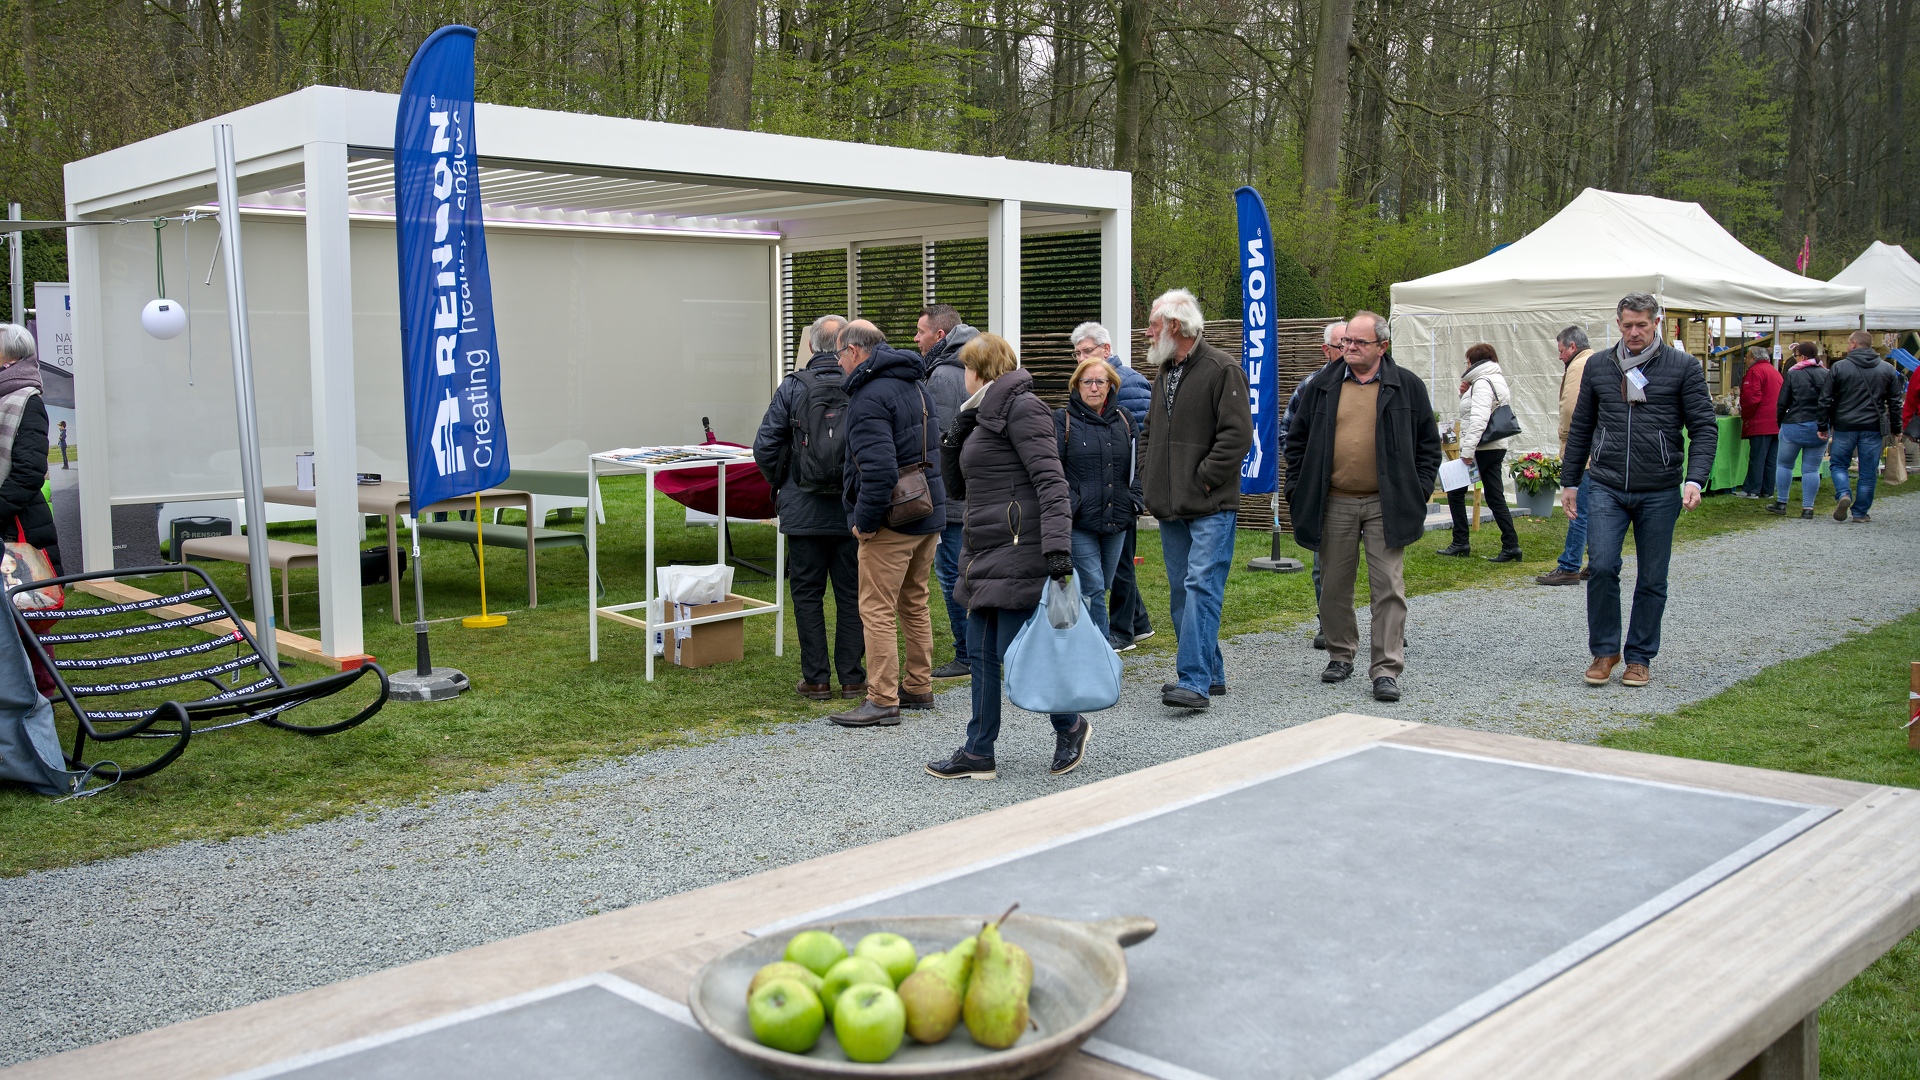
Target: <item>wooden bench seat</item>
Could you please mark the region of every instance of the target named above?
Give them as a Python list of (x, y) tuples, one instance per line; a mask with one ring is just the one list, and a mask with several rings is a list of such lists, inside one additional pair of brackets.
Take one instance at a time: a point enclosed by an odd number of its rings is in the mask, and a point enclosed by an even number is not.
[[(270, 539), (266, 542), (270, 568), (281, 572), (282, 596), (282, 623), (291, 629), (290, 602), (290, 571), (294, 569), (317, 569), (319, 552), (314, 546)], [(181, 543), (181, 553), (186, 559), (195, 557), (246, 564), (250, 561), (248, 538), (243, 535), (191, 538)]]

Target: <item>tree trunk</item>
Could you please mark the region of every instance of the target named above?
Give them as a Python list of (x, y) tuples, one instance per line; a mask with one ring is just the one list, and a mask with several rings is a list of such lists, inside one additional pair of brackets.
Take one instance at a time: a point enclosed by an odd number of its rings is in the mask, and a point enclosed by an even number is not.
[(1150, 17), (1145, 0), (1121, 0), (1118, 16), (1118, 36), (1115, 71), (1115, 124), (1113, 169), (1132, 173), (1138, 167), (1142, 101), (1142, 77), (1145, 58), (1145, 46)]
[(1904, 100), (1905, 67), (1912, 8), (1911, 0), (1887, 0), (1887, 18), (1885, 84), (1886, 153), (1881, 172), (1882, 197), (1880, 201), (1882, 222), (1900, 235), (1911, 235), (1914, 224), (1908, 213), (1910, 202), (1908, 198), (1909, 184), (1906, 163)]
[(707, 124), (711, 126), (744, 130), (750, 127), (752, 68), (758, 10), (756, 0), (714, 0), (712, 38), (706, 104)]
[(1794, 55), (1788, 122), (1787, 168), (1782, 196), (1781, 247), (1789, 258), (1800, 250), (1803, 238), (1810, 232), (1809, 213), (1812, 208), (1812, 175), (1814, 91), (1821, 34), (1822, 0), (1802, 0), (1799, 24), (1795, 32)]
[(1349, 49), (1353, 26), (1354, 0), (1321, 0), (1319, 41), (1316, 50), (1312, 89), (1306, 121), (1302, 162), (1303, 188), (1310, 193), (1331, 193), (1338, 187), (1341, 143), (1348, 93)]

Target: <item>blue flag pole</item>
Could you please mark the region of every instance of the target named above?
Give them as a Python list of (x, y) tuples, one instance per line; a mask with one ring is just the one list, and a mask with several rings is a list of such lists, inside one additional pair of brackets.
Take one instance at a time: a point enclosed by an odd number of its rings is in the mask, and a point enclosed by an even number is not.
[[(417, 669), (413, 675), (424, 684), (443, 671), (458, 679), (459, 687), (435, 696), (453, 696), (466, 682), (456, 671), (431, 667), (420, 570), (419, 517), (432, 505), (501, 484), (511, 471), (500, 393), (500, 376), (474, 132), (474, 28), (450, 24), (431, 34), (412, 58), (400, 95), (394, 139), (394, 180), (410, 507), (414, 515)], [(479, 625), (499, 625), (497, 615)]]
[(1241, 466), (1241, 493), (1272, 495), (1272, 549), (1270, 557), (1249, 560), (1249, 569), (1291, 572), (1304, 568), (1301, 561), (1280, 556), (1281, 533), (1279, 517), (1277, 424), (1283, 403), (1278, 400), (1277, 362), (1272, 299), (1274, 251), (1269, 217), (1258, 192), (1248, 185), (1234, 191), (1238, 221), (1238, 258), (1241, 269), (1242, 301), (1242, 361), (1249, 387), (1249, 402), (1253, 425), (1253, 442)]

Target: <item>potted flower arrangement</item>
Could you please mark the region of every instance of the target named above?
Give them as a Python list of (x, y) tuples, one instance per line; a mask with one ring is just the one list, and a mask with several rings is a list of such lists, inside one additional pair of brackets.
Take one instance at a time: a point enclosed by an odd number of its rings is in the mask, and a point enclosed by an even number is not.
[(1560, 490), (1561, 462), (1559, 458), (1538, 452), (1531, 452), (1512, 459), (1508, 464), (1508, 470), (1514, 481), (1516, 491), (1515, 502), (1532, 517), (1549, 517)]

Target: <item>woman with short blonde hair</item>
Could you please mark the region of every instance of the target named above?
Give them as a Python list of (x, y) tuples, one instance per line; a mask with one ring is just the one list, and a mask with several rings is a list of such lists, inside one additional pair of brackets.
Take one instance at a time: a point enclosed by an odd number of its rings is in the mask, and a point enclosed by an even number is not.
[(990, 382), (1019, 368), (1018, 359), (1010, 343), (1004, 338), (995, 334), (982, 334), (967, 342), (961, 349), (959, 358), (963, 366), (975, 375), (981, 384)]

